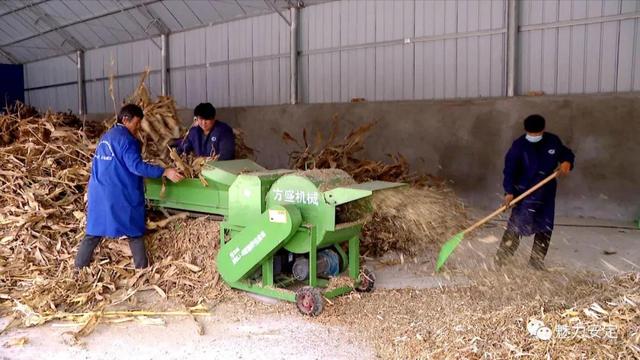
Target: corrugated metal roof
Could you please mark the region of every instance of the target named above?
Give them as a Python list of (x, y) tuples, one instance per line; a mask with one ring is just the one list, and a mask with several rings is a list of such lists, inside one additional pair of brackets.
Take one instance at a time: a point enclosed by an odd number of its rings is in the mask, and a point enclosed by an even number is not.
[[(225, 22), (274, 12), (272, 5), (282, 10), (288, 8), (290, 0), (96, 0), (88, 1), (66, 0), (2, 0), (0, 4), (0, 62), (5, 63), (12, 62), (25, 63), (70, 53), (76, 50), (83, 50), (95, 48), (157, 36), (164, 32), (179, 32), (216, 23)], [(332, 0), (304, 0), (305, 6)]]

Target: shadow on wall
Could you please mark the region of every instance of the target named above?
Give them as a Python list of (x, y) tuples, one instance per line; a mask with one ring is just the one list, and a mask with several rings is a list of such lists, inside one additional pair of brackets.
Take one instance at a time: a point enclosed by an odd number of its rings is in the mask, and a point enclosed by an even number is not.
[[(409, 161), (414, 170), (426, 172), (450, 179), (455, 189), (470, 205), (487, 209), (496, 207), (501, 201), (503, 191), (501, 185), (504, 156), (512, 141), (523, 134), (522, 120), (528, 115), (538, 112), (547, 118), (547, 130), (557, 134), (576, 154), (576, 170), (560, 183), (557, 205), (557, 216), (578, 216), (631, 221), (640, 215), (640, 111), (640, 94), (633, 93), (621, 95), (498, 98), (477, 100), (388, 102), (284, 105), (273, 106), (224, 108), (218, 109), (218, 118), (245, 131), (247, 143), (258, 151), (257, 162), (269, 168), (287, 167), (288, 153), (292, 148), (280, 140), (283, 130), (299, 137), (304, 127), (312, 135), (318, 128), (328, 134), (334, 113), (341, 119), (340, 137), (353, 128), (369, 121), (378, 121), (366, 142), (367, 146), (361, 155), (376, 160), (386, 160), (387, 154), (401, 152)], [(184, 124), (191, 124), (192, 109), (179, 111)]]

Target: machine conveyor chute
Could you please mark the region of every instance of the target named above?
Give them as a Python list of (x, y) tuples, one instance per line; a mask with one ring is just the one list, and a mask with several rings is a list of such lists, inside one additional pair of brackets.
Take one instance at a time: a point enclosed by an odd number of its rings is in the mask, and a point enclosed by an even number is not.
[(381, 181), (371, 181), (366, 183), (356, 184), (335, 188), (324, 193), (324, 197), (326, 202), (331, 205), (340, 205), (367, 197), (372, 195), (374, 193), (372, 192), (393, 188), (404, 186), (406, 184)]

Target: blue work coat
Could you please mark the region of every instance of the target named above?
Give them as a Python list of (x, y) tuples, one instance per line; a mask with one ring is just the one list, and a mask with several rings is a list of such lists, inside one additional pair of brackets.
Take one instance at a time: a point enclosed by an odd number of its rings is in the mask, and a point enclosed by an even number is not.
[(186, 153), (192, 153), (196, 156), (201, 157), (208, 157), (217, 154), (219, 160), (233, 160), (235, 157), (235, 138), (232, 127), (223, 122), (216, 120), (214, 126), (208, 135), (205, 136), (204, 132), (200, 126), (193, 126), (189, 131), (186, 138), (177, 143), (177, 151), (179, 154)]
[(123, 125), (117, 124), (100, 138), (92, 163), (92, 169), (88, 187), (88, 200), (86, 233), (93, 236), (114, 237), (139, 237), (145, 234), (145, 207), (143, 178), (161, 178), (164, 171), (162, 167), (145, 163), (142, 158), (140, 142)]
[[(504, 177), (503, 185), (505, 193), (512, 194), (516, 197), (523, 193), (554, 172), (560, 163), (567, 161), (573, 166), (575, 157), (572, 151), (563, 144), (559, 137), (551, 133), (545, 132), (542, 139), (536, 143), (529, 142), (524, 135), (514, 141), (505, 158)], [(555, 202), (557, 183), (555, 179), (525, 198), (513, 208), (507, 227), (522, 236), (527, 236), (537, 233), (551, 232), (554, 226)]]

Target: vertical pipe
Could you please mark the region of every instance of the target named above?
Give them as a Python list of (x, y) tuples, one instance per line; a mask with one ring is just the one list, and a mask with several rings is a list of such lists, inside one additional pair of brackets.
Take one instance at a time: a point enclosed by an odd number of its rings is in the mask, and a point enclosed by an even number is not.
[(515, 95), (515, 91), (517, 78), (517, 49), (518, 27), (518, 10), (519, 12), (518, 0), (508, 0), (507, 21), (507, 87), (506, 92), (508, 97), (512, 97)]
[(86, 103), (85, 94), (86, 96), (84, 77), (84, 54), (82, 50), (76, 51), (77, 75), (77, 80), (78, 102), (78, 115), (82, 117), (86, 115)]
[(297, 6), (292, 6), (290, 9), (290, 103), (295, 105), (298, 101), (298, 16), (299, 10)]
[(161, 96), (168, 96), (168, 80), (167, 76), (168, 54), (168, 38), (166, 34), (161, 34)]

